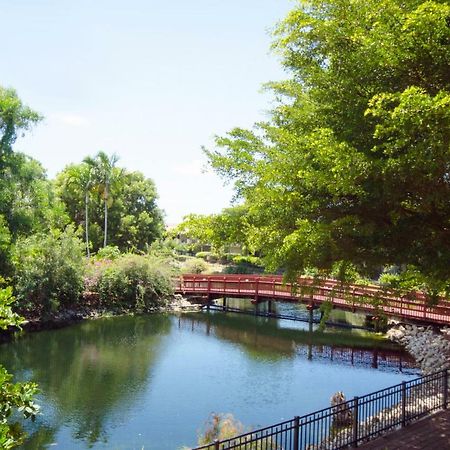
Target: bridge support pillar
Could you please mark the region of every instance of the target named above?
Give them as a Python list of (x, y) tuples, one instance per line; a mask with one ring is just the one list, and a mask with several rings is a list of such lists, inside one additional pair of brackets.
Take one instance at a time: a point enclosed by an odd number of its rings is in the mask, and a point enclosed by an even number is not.
[(255, 317), (258, 313), (259, 308), (258, 306), (258, 302), (255, 302), (254, 305), (254, 311)]
[(307, 308), (309, 312), (309, 316), (308, 320), (309, 324), (309, 331), (311, 332), (313, 331), (314, 313), (314, 309), (316, 309), (314, 304), (309, 304), (307, 307)]
[(270, 314), (274, 313), (273, 312), (273, 305), (271, 300), (268, 300), (267, 308), (267, 312)]
[(227, 299), (225, 296), (222, 301), (222, 310), (225, 311), (227, 310)]

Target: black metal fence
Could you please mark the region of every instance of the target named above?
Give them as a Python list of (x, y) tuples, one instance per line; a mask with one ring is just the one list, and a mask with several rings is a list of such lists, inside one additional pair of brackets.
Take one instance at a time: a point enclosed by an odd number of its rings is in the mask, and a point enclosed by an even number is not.
[(195, 450), (332, 450), (350, 447), (357, 447), (359, 443), (367, 441), (388, 431), (405, 426), (411, 422), (440, 409), (446, 409), (448, 405), (448, 369), (406, 382), (353, 399), (328, 408), (270, 426), (249, 432), (232, 438), (218, 441), (195, 448)]

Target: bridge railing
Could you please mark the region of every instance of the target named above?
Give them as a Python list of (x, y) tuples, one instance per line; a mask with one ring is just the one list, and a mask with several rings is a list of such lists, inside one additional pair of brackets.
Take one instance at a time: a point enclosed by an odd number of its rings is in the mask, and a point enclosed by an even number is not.
[(346, 448), (350, 446), (357, 447), (359, 443), (367, 441), (394, 429), (404, 427), (408, 424), (440, 409), (446, 409), (448, 405), (448, 369), (380, 390), (315, 412), (270, 426), (262, 428), (227, 439), (215, 441), (209, 444), (198, 447), (193, 450), (307, 450), (332, 450)]
[(317, 280), (312, 278), (300, 277), (297, 284), (285, 283), (281, 276), (241, 275), (211, 275), (207, 276), (199, 275), (183, 275), (178, 288), (180, 292), (211, 294), (219, 294), (243, 296), (258, 298), (273, 298), (284, 299), (288, 301), (297, 301), (306, 299), (313, 303), (329, 302), (334, 306), (339, 306), (354, 309), (361, 309), (367, 312), (381, 310), (390, 315), (406, 318), (430, 321), (438, 323), (450, 323), (450, 302), (444, 299), (440, 299), (437, 305), (429, 305), (423, 293), (417, 292), (400, 297), (375, 285), (344, 285), (335, 280), (325, 279)]

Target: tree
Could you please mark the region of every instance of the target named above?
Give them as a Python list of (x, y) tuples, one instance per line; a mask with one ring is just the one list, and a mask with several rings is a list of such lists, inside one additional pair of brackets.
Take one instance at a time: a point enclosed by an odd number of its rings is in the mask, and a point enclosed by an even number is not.
[(224, 253), (227, 246), (236, 244), (241, 245), (244, 251), (249, 250), (248, 236), (249, 232), (248, 211), (245, 206), (241, 205), (223, 209), (220, 214), (205, 215), (191, 214), (185, 217), (182, 223), (172, 230), (171, 235), (182, 234), (197, 241), (199, 243), (205, 245), (211, 245), (217, 253)]
[(292, 276), (311, 266), (329, 270), (338, 261), (353, 262), (361, 272), (374, 276), (385, 265), (412, 266), (428, 279), (429, 284), (442, 289), (450, 278), (450, 149), (450, 45), (450, 6), (445, 1), (355, 0), (312, 0), (299, 3), (276, 28), (274, 48), (281, 56), (284, 67), (291, 73), (291, 80), (268, 84), (278, 101), (269, 121), (257, 124), (254, 130), (233, 129), (227, 136), (217, 138), (217, 150), (207, 152), (212, 166), (222, 175), (234, 180), (237, 194), (244, 199), (248, 208), (252, 243), (264, 252), (269, 268), (284, 267)]
[[(84, 197), (84, 227), (85, 231), (86, 253), (89, 258), (90, 256), (89, 229), (89, 202), (91, 190), (93, 183), (93, 169), (94, 163), (89, 159), (87, 158), (82, 164), (76, 165), (69, 165), (65, 170), (66, 175), (63, 179), (61, 189), (73, 189), (81, 191)], [(81, 221), (81, 217), (77, 217), (75, 221)]]
[(114, 154), (109, 156), (104, 152), (100, 151), (93, 160), (87, 158), (88, 164), (92, 165), (95, 182), (103, 198), (104, 212), (104, 234), (103, 247), (106, 247), (107, 243), (108, 229), (108, 208), (112, 203), (112, 199), (110, 189), (112, 184), (121, 176), (114, 170), (115, 166), (118, 161), (118, 156)]
[[(145, 250), (146, 246), (162, 235), (163, 227), (162, 213), (156, 205), (157, 193), (153, 181), (144, 177), (141, 172), (130, 172), (114, 166), (108, 187), (107, 202), (108, 219), (107, 223), (108, 235), (108, 244), (117, 246), (122, 250), (132, 249)], [(84, 225), (86, 234), (86, 218), (89, 213), (88, 236), (94, 252), (104, 245), (104, 235), (101, 224), (104, 223), (105, 205), (104, 185), (98, 182), (95, 165), (95, 159), (85, 158), (82, 164), (67, 166), (62, 172), (57, 175), (55, 183), (58, 196), (66, 206), (67, 211), (72, 221), (77, 225)], [(87, 191), (85, 182), (90, 178), (85, 175), (91, 170), (91, 182)], [(89, 211), (85, 207), (89, 201)]]
[(155, 183), (150, 179), (145, 178), (143, 174), (139, 172), (130, 172), (121, 170), (120, 182), (117, 185), (114, 193), (115, 199), (111, 213), (114, 229), (114, 236), (111, 240), (118, 246), (123, 249), (131, 249), (144, 250), (153, 242), (162, 236), (164, 229), (163, 215), (162, 211), (158, 208), (156, 203), (158, 196)]
[(22, 103), (14, 90), (0, 87), (0, 275), (10, 275), (12, 271), (10, 256), (10, 247), (20, 236), (47, 231), (51, 228), (61, 228), (67, 224), (67, 218), (62, 204), (55, 199), (52, 183), (48, 181), (44, 170), (38, 161), (21, 153), (14, 152), (13, 148), (16, 138), (41, 120), (40, 115)]
[(19, 133), (23, 132), (29, 129), (35, 124), (39, 122), (42, 118), (39, 114), (23, 104), (14, 89), (8, 89), (0, 86), (0, 170), (3, 168), (4, 158), (12, 152), (12, 147)]

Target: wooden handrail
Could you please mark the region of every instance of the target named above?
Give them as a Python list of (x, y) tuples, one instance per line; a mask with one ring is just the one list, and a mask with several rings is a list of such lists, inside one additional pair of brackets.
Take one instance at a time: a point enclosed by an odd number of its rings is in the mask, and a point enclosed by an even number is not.
[[(274, 275), (246, 275), (242, 274), (220, 275), (201, 275), (190, 274), (180, 277), (180, 282), (175, 291), (188, 295), (207, 294), (208, 298), (212, 295), (225, 295), (239, 297), (252, 297), (257, 301), (264, 298), (279, 300), (300, 302), (312, 301), (318, 304), (328, 301), (331, 297), (335, 306), (352, 310), (357, 309), (371, 313), (377, 309), (370, 301), (363, 301), (368, 298), (380, 299), (381, 303), (379, 307), (386, 315), (414, 320), (419, 320), (431, 323), (450, 325), (450, 301), (441, 298), (436, 306), (427, 306), (425, 294), (417, 292), (413, 294), (413, 299), (404, 296), (400, 297), (375, 285), (343, 285), (339, 282), (331, 279), (315, 280), (314, 278), (302, 277), (298, 279), (298, 290), (294, 290), (294, 285), (284, 282), (282, 276)], [(309, 300), (303, 298), (301, 290), (302, 287), (314, 288)]]

